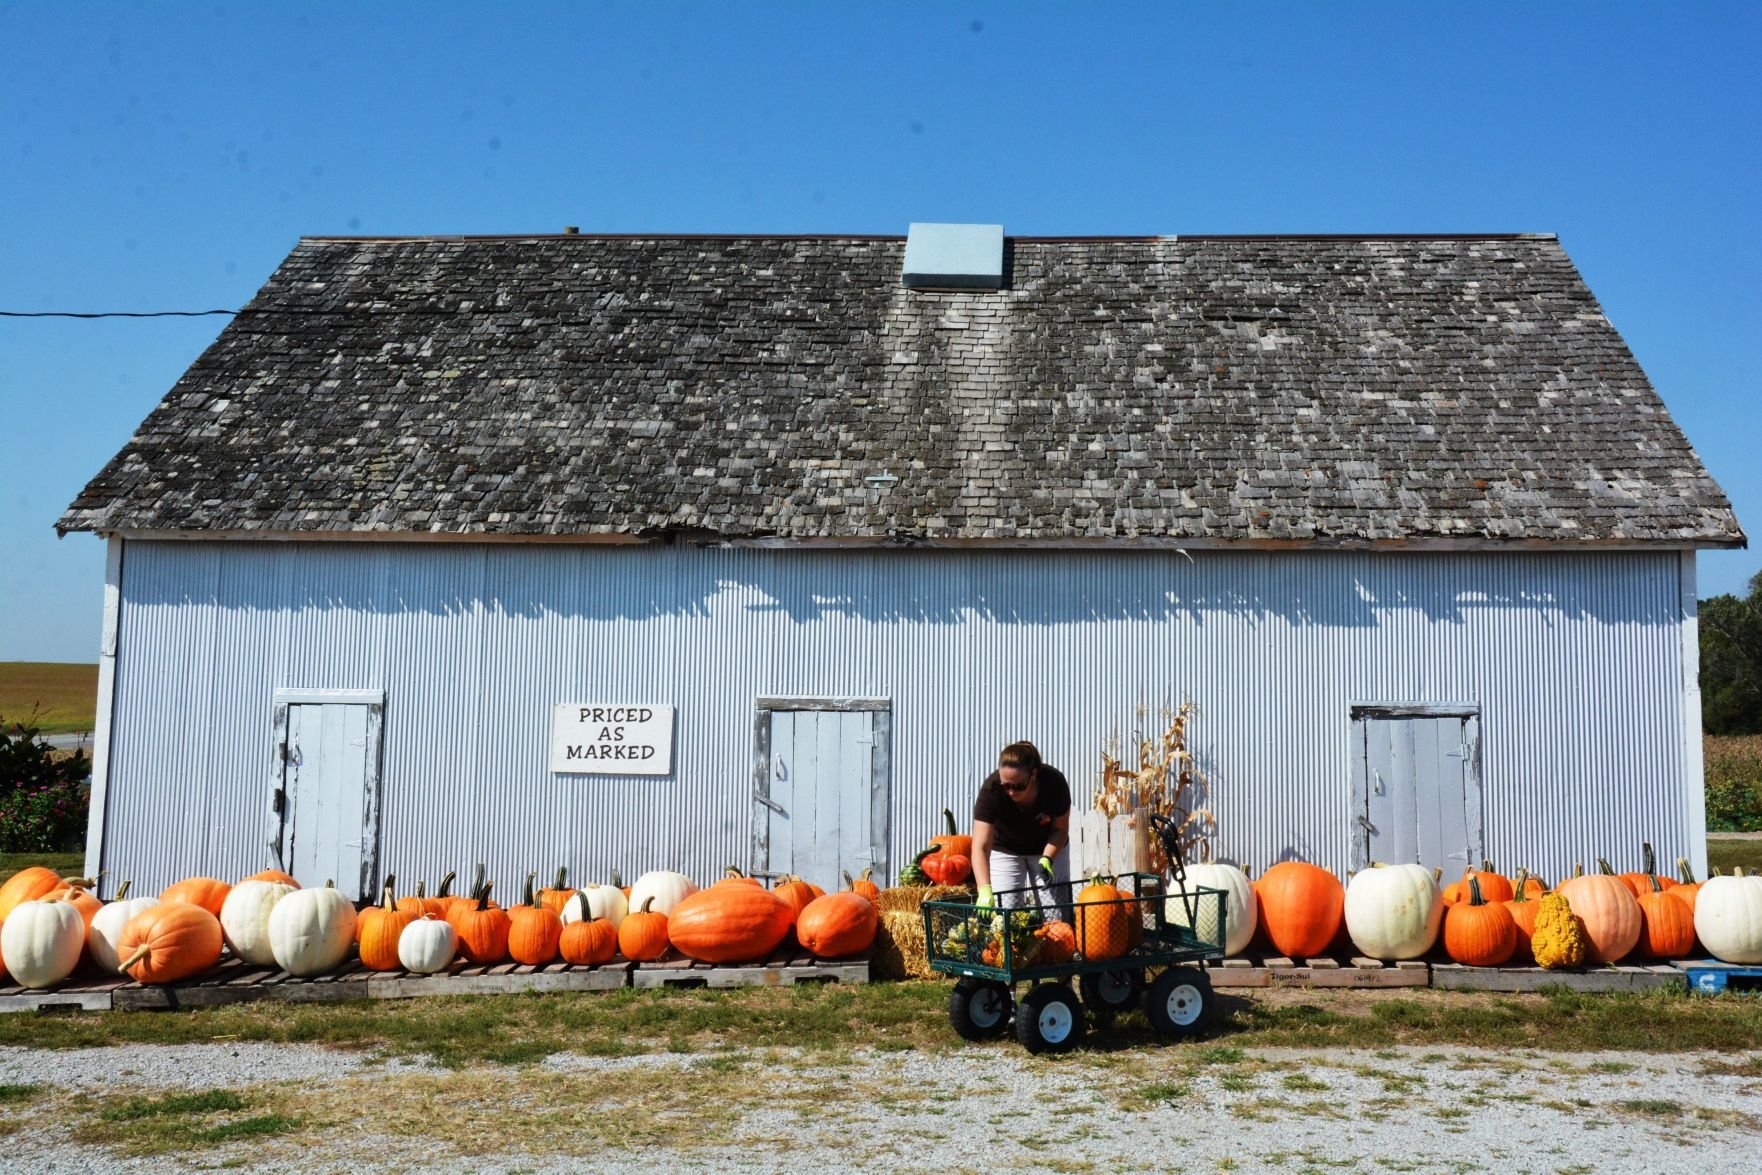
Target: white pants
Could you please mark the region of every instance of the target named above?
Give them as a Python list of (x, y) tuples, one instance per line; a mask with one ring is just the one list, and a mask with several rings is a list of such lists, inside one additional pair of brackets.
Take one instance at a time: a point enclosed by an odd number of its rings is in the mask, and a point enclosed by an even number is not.
[[(1050, 886), (1039, 864), (1039, 854), (1022, 855), (993, 850), (989, 856), (991, 884), (1001, 906), (1009, 908), (1035, 904), (1059, 906), (1068, 920), (1072, 898), (1070, 882), (1068, 852), (1061, 852), (1052, 859), (1053, 877)], [(1003, 891), (1023, 891), (1009, 893)]]

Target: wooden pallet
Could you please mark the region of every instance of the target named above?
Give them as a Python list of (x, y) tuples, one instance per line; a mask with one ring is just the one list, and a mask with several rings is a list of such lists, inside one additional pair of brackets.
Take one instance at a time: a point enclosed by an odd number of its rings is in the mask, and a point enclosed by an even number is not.
[(1683, 972), (1672, 966), (1620, 965), (1574, 970), (1546, 970), (1536, 966), (1500, 967), (1472, 967), (1448, 961), (1432, 963), (1432, 987), (1448, 990), (1459, 990), (1531, 993), (1552, 987), (1584, 992), (1622, 992), (1686, 986), (1687, 980)]
[(1299, 962), (1283, 956), (1228, 958), (1207, 966), (1213, 988), (1257, 988), (1295, 986), (1350, 988), (1425, 987), (1430, 982), (1430, 969), (1424, 961), (1384, 962), (1363, 957), (1353, 957), (1343, 960), (1330, 957), (1307, 958)]
[(714, 965), (692, 961), (672, 951), (661, 959), (633, 964), (630, 974), (631, 986), (638, 988), (689, 987), (728, 988), (755, 986), (792, 986), (802, 983), (868, 983), (870, 974), (870, 957), (868, 953), (852, 959), (829, 961), (818, 960), (798, 949), (781, 949), (764, 963), (747, 965)]
[(1741, 992), (1745, 994), (1762, 994), (1762, 964), (1733, 964), (1714, 959), (1676, 961), (1673, 966), (1684, 974), (1691, 990), (1699, 994), (1715, 995), (1727, 992)]

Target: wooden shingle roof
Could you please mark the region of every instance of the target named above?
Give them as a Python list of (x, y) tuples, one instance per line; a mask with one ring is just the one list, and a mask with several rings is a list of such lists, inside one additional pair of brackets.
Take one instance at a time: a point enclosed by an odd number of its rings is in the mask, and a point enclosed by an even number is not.
[(1729, 505), (1554, 237), (1010, 239), (1003, 291), (927, 292), (901, 288), (902, 238), (568, 237), (304, 240), (58, 520), (60, 530), (334, 536), (344, 532), (622, 539), (1256, 543), (1309, 545), (1660, 544), (1722, 546), (1745, 541)]

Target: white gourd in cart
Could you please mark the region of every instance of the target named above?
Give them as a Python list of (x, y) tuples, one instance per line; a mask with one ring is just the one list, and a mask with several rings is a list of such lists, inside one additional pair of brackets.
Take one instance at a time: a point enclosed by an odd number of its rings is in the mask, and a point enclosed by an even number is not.
[(614, 931), (621, 925), (628, 912), (628, 903), (621, 889), (614, 885), (590, 885), (583, 885), (576, 894), (571, 895), (561, 911), (561, 922), (566, 925), (583, 920), (582, 904), (584, 899), (587, 906), (587, 920), (605, 919), (610, 922)]
[[(1227, 895), (1224, 901), (1226, 927), (1223, 948), (1226, 955), (1239, 954), (1253, 937), (1258, 921), (1258, 901), (1250, 881), (1240, 868), (1226, 864), (1194, 864), (1185, 867), (1186, 886), (1222, 890)], [(1197, 936), (1205, 941), (1217, 941), (1216, 913), (1219, 903), (1214, 896), (1197, 894), (1195, 908), (1199, 924), (1195, 929)], [(1186, 900), (1183, 896), (1189, 890), (1171, 881), (1169, 895), (1164, 902), (1165, 920), (1172, 925), (1189, 926), (1189, 914)]]
[(1419, 864), (1375, 865), (1354, 874), (1345, 894), (1344, 915), (1347, 930), (1355, 946), (1368, 957), (1386, 961), (1417, 959), (1431, 950), (1437, 939), (1445, 909), (1436, 875)]

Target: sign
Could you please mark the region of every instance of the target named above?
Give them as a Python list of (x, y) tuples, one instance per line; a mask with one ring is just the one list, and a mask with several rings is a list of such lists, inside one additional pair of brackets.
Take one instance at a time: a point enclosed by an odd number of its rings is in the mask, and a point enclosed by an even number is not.
[(556, 773), (630, 775), (670, 775), (675, 707), (671, 706), (645, 705), (566, 704), (554, 706), (549, 769)]

